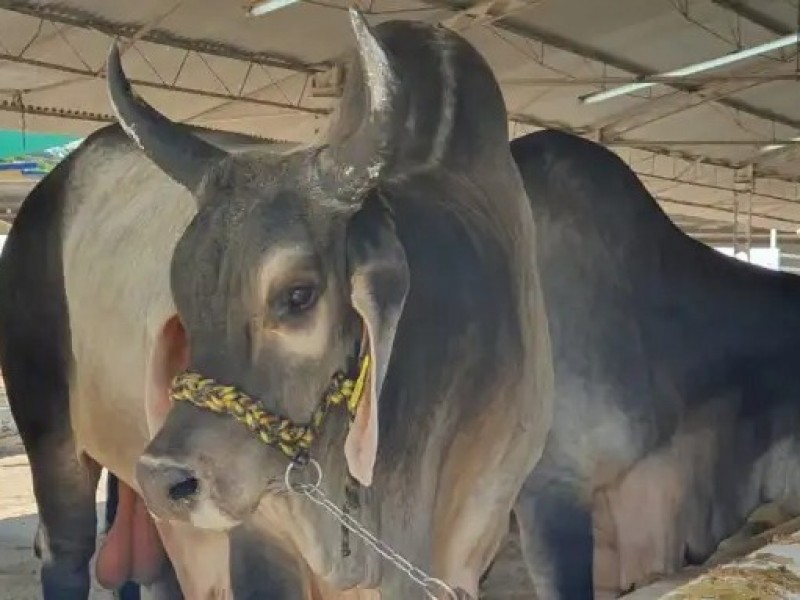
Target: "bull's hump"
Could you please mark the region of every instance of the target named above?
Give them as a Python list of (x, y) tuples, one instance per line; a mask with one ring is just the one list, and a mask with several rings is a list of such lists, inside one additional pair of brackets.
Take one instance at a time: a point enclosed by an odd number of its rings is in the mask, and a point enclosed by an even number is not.
[(408, 114), (403, 126), (414, 134), (403, 136), (409, 146), (406, 153), (413, 160), (432, 167), (443, 162), (479, 165), (486, 161), (507, 160), (507, 115), (502, 95), (491, 68), (478, 51), (458, 35), (448, 29), (410, 21), (389, 21), (376, 26), (375, 32), (392, 56), (392, 60), (402, 91), (408, 102)]

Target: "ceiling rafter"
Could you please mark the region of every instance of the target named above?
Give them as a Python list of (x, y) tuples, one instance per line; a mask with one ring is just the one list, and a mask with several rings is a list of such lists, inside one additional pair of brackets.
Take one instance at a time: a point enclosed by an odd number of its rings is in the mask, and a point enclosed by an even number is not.
[(759, 26), (778, 35), (783, 36), (794, 33), (793, 29), (785, 26), (784, 24), (768, 15), (754, 8), (747, 3), (740, 0), (709, 0), (714, 4), (726, 9), (750, 22)]
[[(739, 0), (710, 0), (715, 4), (729, 10), (733, 13), (777, 35), (787, 35), (793, 33), (792, 29), (787, 27), (778, 21), (766, 14)], [(788, 144), (783, 148), (778, 148), (773, 150), (768, 153), (758, 152), (748, 158), (748, 162), (755, 163), (766, 158), (771, 160), (796, 150), (793, 145)]]
[[(650, 146), (632, 147), (627, 144), (613, 150), (626, 162), (670, 214), (707, 219), (730, 225), (734, 212), (732, 208), (736, 191), (735, 178), (737, 168), (729, 165), (700, 160), (687, 155), (681, 156), (662, 148), (653, 151)], [(797, 220), (792, 220), (770, 214), (770, 207), (784, 207), (795, 211), (800, 219), (800, 186), (792, 182), (754, 172), (753, 183), (754, 188), (753, 197), (753, 226), (794, 232), (797, 228)], [(587, 137), (591, 136), (562, 123), (520, 122), (521, 126), (536, 127), (551, 127)], [(686, 200), (685, 196), (713, 198), (716, 202), (699, 203)]]
[[(143, 40), (173, 46), (176, 38), (171, 34), (165, 35), (156, 27), (183, 5), (186, 0), (175, 0), (165, 10), (143, 24), (133, 26), (114, 24), (93, 17), (87, 22), (79, 11), (40, 5), (30, 0), (0, 0), (0, 9), (12, 10), (30, 16), (38, 16), (40, 23), (47, 22), (57, 27), (59, 23), (109, 36), (124, 35), (121, 45), (121, 53), (135, 49), (151, 67), (159, 82), (136, 79), (131, 79), (135, 85), (220, 100), (221, 102), (188, 117), (188, 121), (221, 109), (235, 102), (266, 106), (314, 116), (326, 116), (331, 112), (331, 108), (319, 108), (302, 106), (302, 96), (296, 103), (263, 99), (255, 97), (273, 87), (279, 87), (282, 80), (273, 78), (265, 67), (272, 66), (291, 70), (295, 73), (304, 73), (307, 78), (324, 71), (329, 68), (325, 61), (316, 65), (296, 64), (289, 66), (283, 62), (275, 62), (272, 58), (264, 59), (264, 54), (247, 53), (244, 57), (217, 43), (210, 44), (201, 40), (192, 40), (178, 46), (186, 51), (180, 68), (172, 83), (168, 84), (137, 46), (136, 42)], [(23, 58), (25, 49), (18, 55), (0, 51), (0, 60), (13, 62), (77, 75), (30, 91), (48, 91), (89, 78), (105, 78), (103, 67), (93, 70), (87, 65), (87, 69), (78, 69), (59, 64)], [(226, 93), (181, 86), (175, 84), (187, 59), (190, 54), (195, 54), (204, 62), (214, 78), (222, 84)], [(248, 67), (245, 77), (235, 94), (227, 88), (203, 56), (205, 54), (247, 61)], [(244, 93), (244, 88), (253, 66), (261, 67), (270, 79), (270, 83)]]
[[(312, 108), (284, 102), (262, 99), (242, 94), (220, 93), (207, 90), (133, 78), (129, 79), (134, 85), (148, 88), (178, 92), (197, 96), (266, 106), (315, 115), (327, 115), (331, 109), (324, 109)], [(32, 66), (39, 68), (76, 75), (75, 79), (68, 79), (69, 84), (82, 79), (105, 79), (105, 72), (78, 68), (6, 53), (0, 51), (0, 61), (4, 61)], [(65, 82), (58, 82), (53, 85), (45, 86), (49, 91)], [(35, 89), (22, 91), (39, 91), (40, 87)]]
[[(139, 27), (120, 47), (121, 56), (134, 47), (135, 43), (179, 8), (185, 0), (177, 0), (165, 11), (157, 15)], [(84, 65), (89, 69), (88, 63), (83, 58), (78, 50), (69, 43), (62, 30), (58, 28), (54, 21), (39, 16), (39, 25), (35, 33), (18, 54), (12, 55), (8, 52), (3, 52), (5, 60), (13, 62), (24, 62), (16, 59), (21, 59), (34, 43), (38, 41), (45, 23), (51, 24), (61, 39), (69, 45), (71, 50)], [(83, 75), (78, 77), (67, 79), (45, 87), (50, 90), (83, 80)], [(91, 70), (92, 77), (102, 69)], [(37, 88), (38, 91), (44, 88)], [(46, 66), (42, 64), (38, 66)]]
[[(574, 42), (556, 34), (520, 21), (512, 17), (493, 19), (492, 26), (551, 47), (643, 78), (657, 76), (654, 71), (629, 60), (579, 42)], [(721, 97), (703, 102), (711, 102), (772, 123), (800, 129), (800, 121), (789, 118), (769, 110), (760, 108), (741, 101)], [(616, 142), (635, 148), (648, 151), (660, 156), (678, 156), (692, 160), (701, 160), (707, 164), (729, 168), (741, 168), (756, 161), (750, 160), (735, 164), (719, 160), (713, 160), (687, 152), (676, 152), (675, 148), (661, 147), (652, 143), (642, 143), (617, 139)], [(597, 130), (577, 129), (550, 121), (544, 121), (532, 115), (518, 113), (511, 116), (512, 122), (524, 125), (532, 125), (536, 127), (560, 128), (601, 142), (601, 132)], [(757, 169), (758, 176), (765, 176), (788, 182), (793, 181), (775, 173), (767, 167), (762, 166)], [(664, 83), (674, 89), (691, 94), (697, 87), (677, 81)], [(456, 10), (450, 0), (425, 0), (430, 5)], [(794, 150), (796, 145), (789, 145), (786, 150)], [(691, 147), (691, 140), (687, 140), (686, 145)]]
[(676, 82), (683, 83), (687, 85), (704, 85), (715, 83), (732, 81), (769, 83), (783, 81), (800, 81), (800, 74), (765, 73), (759, 71), (747, 74), (703, 75), (676, 77), (653, 76), (649, 77), (618, 77), (614, 76), (594, 77), (517, 77), (503, 78), (498, 81), (502, 85), (508, 85), (538, 87), (580, 87), (592, 85), (605, 86), (616, 86), (637, 83), (651, 83), (664, 84)]
[[(738, 169), (745, 165), (727, 161), (723, 159), (700, 156), (684, 150), (677, 149), (674, 144), (669, 141), (663, 146), (659, 146), (656, 140), (639, 140), (621, 139), (608, 142), (608, 146), (629, 148), (648, 152), (652, 155), (667, 158), (676, 158), (692, 162), (699, 162), (709, 166), (730, 169)], [(507, 116), (514, 130), (512, 137), (520, 136), (524, 131), (516, 131), (517, 126), (525, 128), (542, 129), (555, 129), (565, 131), (601, 143), (599, 132), (588, 127), (576, 127), (562, 121), (540, 118), (534, 115), (512, 112)], [(757, 166), (756, 174), (761, 177), (765, 177), (789, 183), (795, 183), (795, 181), (761, 166)], [(680, 146), (693, 146), (693, 140), (681, 141)]]
[(767, 139), (763, 138), (749, 139), (694, 139), (688, 140), (674, 139), (670, 140), (658, 139), (646, 139), (618, 138), (606, 139), (601, 137), (599, 141), (604, 145), (609, 146), (643, 147), (649, 144), (659, 146), (663, 148), (671, 147), (694, 146), (762, 146), (770, 144), (778, 144), (785, 145), (800, 146), (800, 139)]
[[(509, 18), (495, 21), (492, 26), (503, 28), (512, 33), (542, 42), (547, 45), (583, 58), (643, 77), (652, 76), (656, 74), (653, 70), (645, 67), (635, 62), (589, 46), (581, 43), (568, 40), (557, 34)], [(764, 120), (773, 122), (800, 130), (800, 120), (792, 119), (769, 110), (754, 106), (742, 101), (725, 98), (719, 98), (715, 103)], [(675, 89), (689, 93), (693, 92), (693, 86), (688, 86), (679, 82), (665, 84)], [(443, 0), (428, 0), (438, 3)]]
[(113, 37), (122, 37), (129, 38), (139, 33), (141, 39), (148, 42), (200, 52), (206, 54), (245, 61), (249, 61), (266, 66), (311, 74), (327, 70), (331, 65), (327, 63), (313, 64), (306, 63), (296, 58), (274, 52), (251, 52), (228, 44), (202, 39), (194, 39), (179, 35), (154, 27), (141, 32), (142, 24), (117, 23), (104, 19), (90, 13), (61, 5), (32, 0), (0, 0), (0, 8), (27, 15), (86, 29), (93, 29)]
[[(541, 31), (507, 15), (500, 16), (491, 11), (487, 11), (493, 26), (541, 43), (543, 47), (552, 47), (632, 73), (629, 80), (635, 77), (654, 77), (652, 72), (648, 73), (639, 65), (632, 65), (620, 57), (605, 55), (601, 52), (597, 55), (600, 59), (582, 54), (581, 50), (596, 51), (581, 44), (576, 45), (579, 51), (575, 51), (575, 44), (566, 40), (574, 47), (571, 49), (552, 45), (552, 34)], [(692, 188), (695, 194), (701, 195), (705, 192), (713, 193), (729, 200), (732, 196), (733, 189), (724, 185), (716, 186), (700, 180), (695, 180), (684, 174), (677, 177), (665, 170), (654, 174), (649, 174), (649, 183), (661, 182), (662, 186), (666, 183), (678, 186), (679, 193), (664, 192), (667, 201), (679, 206), (683, 202), (685, 206), (669, 212), (676, 215), (682, 210), (687, 213), (700, 214), (703, 208), (707, 208), (705, 204), (686, 203), (683, 190)], [(688, 161), (698, 158), (679, 151), (681, 145), (691, 146), (695, 143), (691, 140), (618, 140), (609, 141), (609, 145), (640, 148), (650, 153), (655, 158), (661, 159), (665, 156), (680, 156)], [(0, 105), (0, 109), (49, 116), (106, 122), (114, 121), (110, 115), (67, 110), (38, 106), (33, 103), (24, 103), (16, 104), (11, 100)], [(757, 206), (756, 217), (762, 219), (780, 223), (782, 231), (800, 220), (800, 208), (797, 209), (798, 219), (784, 220), (782, 215), (775, 217), (770, 216), (771, 209), (777, 202), (789, 205), (798, 204), (799, 200), (791, 197), (791, 191), (787, 190), (778, 196), (770, 197), (763, 195), (756, 199)], [(249, 102), (246, 97), (238, 98), (234, 92), (241, 87), (237, 85), (229, 85), (231, 93), (208, 92), (191, 88), (182, 88), (169, 85), (171, 74), (166, 83), (134, 80), (135, 85), (148, 86), (185, 93), (203, 95), (218, 99), (224, 103), (237, 102)], [(147, 38), (159, 32), (157, 23), (148, 22), (143, 26), (138, 23), (136, 31), (131, 30), (126, 33), (117, 33), (98, 30), (106, 35), (118, 35), (129, 38), (139, 36), (142, 40), (153, 41)], [(530, 126), (569, 129), (562, 124), (540, 119), (533, 115), (523, 114), (512, 114), (510, 119)], [(693, 92), (698, 85), (720, 83), (717, 81), (704, 81), (701, 76), (680, 81), (663, 82), (671, 87), (682, 90), (681, 97), (685, 91)], [(715, 211), (703, 213), (703, 218), (711, 219), (715, 221), (730, 221), (731, 210), (726, 212), (726, 208), (718, 202), (718, 206), (712, 207)], [(761, 72), (742, 76), (738, 79), (739, 84), (769, 81), (772, 75)], [(31, 0), (0, 0), (0, 9), (9, 4), (43, 7), (44, 3)], [(765, 140), (729, 141), (708, 139), (700, 142), (711, 144), (719, 143), (724, 145), (743, 143), (757, 144)], [(103, 75), (92, 74), (90, 69), (77, 69), (78, 73), (73, 73), (76, 77), (94, 77), (102, 79)], [(579, 131), (572, 129), (575, 133), (600, 141), (597, 132), (584, 129)], [(227, 56), (246, 62), (249, 70), (252, 65), (264, 64), (247, 57)], [(737, 165), (725, 164), (720, 161), (712, 161), (704, 160), (705, 163), (719, 165), (720, 170), (733, 168)], [(78, 21), (68, 25), (91, 29), (93, 25), (87, 25), (82, 15)], [(643, 179), (648, 177), (647, 169), (638, 164), (634, 169)], [(773, 119), (772, 115), (756, 114), (755, 117), (779, 123), (781, 119)], [(447, 2), (450, 11), (457, 11), (465, 6), (463, 3), (458, 6), (451, 2)], [(788, 79), (791, 75), (777, 72), (772, 80)], [(178, 45), (188, 52), (206, 52), (193, 47), (189, 48)], [(508, 2), (509, 8), (520, 6), (515, 2)], [(328, 109), (317, 109), (319, 114), (327, 114)], [(264, 103), (272, 105), (272, 101), (259, 102), (256, 98), (254, 104)], [(517, 26), (524, 26), (526, 33), (521, 33)], [(174, 46), (177, 44), (160, 41), (158, 43)], [(758, 172), (759, 178), (766, 177), (765, 172)], [(283, 103), (273, 103), (283, 108), (290, 108), (291, 104), (287, 106), (280, 106)], [(436, 0), (430, 3), (442, 4), (444, 0)], [(54, 22), (63, 23), (64, 19), (60, 17)], [(186, 43), (194, 44), (197, 40), (190, 40)], [(629, 68), (619, 67), (624, 62)], [(121, 28), (126, 25), (111, 24)], [(312, 69), (312, 73), (323, 69)], [(38, 13), (32, 16), (42, 17)], [(0, 60), (6, 58), (0, 54)], [(747, 109), (742, 113), (750, 113)], [(603, 81), (597, 84), (607, 83)]]
[[(658, 201), (664, 210), (672, 214), (692, 217), (696, 216), (707, 219), (712, 218), (723, 222), (732, 223), (734, 216), (734, 211), (729, 209), (709, 206), (704, 204), (676, 200), (666, 195), (658, 196)], [(787, 233), (794, 233), (797, 229), (796, 221), (753, 212), (752, 221), (753, 226), (781, 231)], [(646, 182), (648, 176), (644, 175), (640, 177)]]
[[(602, 138), (611, 140), (616, 139), (629, 132), (711, 102), (717, 102), (727, 97), (767, 83), (768, 79), (756, 79), (752, 80), (730, 80), (698, 85), (691, 93), (676, 91), (651, 99), (636, 106), (620, 111), (593, 123), (593, 127), (602, 132)], [(778, 62), (772, 59), (760, 59), (735, 71), (743, 76), (759, 74), (766, 78), (771, 74), (793, 76), (797, 80), (796, 67), (793, 55), (785, 60)]]
[[(550, 32), (515, 18), (503, 16), (493, 20), (490, 25), (527, 39), (533, 40), (564, 52), (627, 72), (639, 77), (652, 77), (658, 74), (655, 71), (633, 61), (579, 42), (569, 40), (558, 34)], [(712, 100), (714, 103), (766, 121), (800, 130), (800, 120), (790, 118), (770, 110), (761, 108), (742, 101), (723, 97)], [(463, 6), (448, 0), (426, 0), (426, 4), (454, 11), (463, 10)], [(664, 84), (691, 95), (697, 87), (676, 81)], [(528, 115), (517, 115), (521, 117)], [(536, 117), (531, 116), (535, 121)]]
[[(269, 100), (263, 100), (230, 94), (225, 94), (149, 81), (134, 80), (135, 84), (147, 87), (170, 90), (222, 100), (220, 106), (239, 101), (247, 103), (259, 104), (322, 116), (329, 114), (331, 109), (317, 109), (304, 107), (299, 104), (292, 104)], [(509, 25), (507, 15), (494, 13), (490, 22), (513, 32), (568, 51), (572, 51), (541, 32), (520, 32), (519, 27), (513, 23)], [(29, 0), (0, 0), (0, 8), (9, 7), (14, 10), (28, 14), (36, 14), (40, 18), (46, 7), (36, 5), (36, 10), (30, 7), (36, 3)], [(167, 12), (133, 31), (126, 33), (141, 39), (146, 39), (158, 30), (154, 27), (177, 7), (173, 4)], [(29, 61), (28, 64), (72, 72), (82, 77), (102, 77), (104, 74), (96, 74), (89, 71), (34, 61)], [(555, 123), (546, 123), (539, 120), (534, 116), (517, 114), (511, 119), (522, 123), (545, 127), (559, 126)], [(619, 60), (613, 57), (597, 55), (584, 49), (578, 54), (614, 66), (619, 65)], [(677, 139), (664, 142), (662, 149), (651, 143), (648, 147), (654, 151), (675, 154), (673, 146), (680, 143)], [(645, 141), (639, 140), (631, 142), (609, 139), (608, 142), (635, 146), (639, 147)], [(459, 9), (445, 0), (431, 0), (436, 5), (447, 4), (448, 9), (458, 14)], [(92, 25), (83, 22), (78, 15), (72, 15), (73, 25), (85, 28)], [(3, 53), (0, 59), (15, 60), (23, 63), (28, 60)], [(580, 131), (580, 135), (587, 135), (601, 142), (600, 137), (589, 131)], [(629, 72), (642, 72), (640, 67), (627, 65)], [(511, 2), (508, 8), (512, 10), (519, 10), (519, 5)], [(65, 16), (59, 13), (57, 17), (57, 22), (64, 22)], [(203, 112), (213, 111), (216, 107), (212, 107)], [(758, 115), (765, 119), (771, 115)], [(256, 61), (249, 60), (251, 65)], [(106, 22), (106, 32), (109, 27)], [(687, 140), (686, 145), (692, 145)]]
[(179, 9), (186, 0), (175, 0), (168, 9), (152, 18), (140, 27), (138, 29), (129, 39), (129, 43), (120, 49), (120, 55), (124, 55), (125, 51), (136, 42), (140, 40), (148, 33), (154, 29), (166, 19)]
[(29, 104), (14, 100), (4, 99), (0, 101), (0, 110), (10, 112), (14, 112), (26, 115), (46, 116), (74, 120), (102, 123), (115, 123), (116, 119), (113, 115), (106, 113), (51, 107)]

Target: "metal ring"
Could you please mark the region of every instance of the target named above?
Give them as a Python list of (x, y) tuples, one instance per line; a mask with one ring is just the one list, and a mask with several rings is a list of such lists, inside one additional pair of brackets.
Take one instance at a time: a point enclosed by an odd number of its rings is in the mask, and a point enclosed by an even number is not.
[(439, 578), (429, 577), (424, 580), (424, 586), (428, 597), (432, 600), (442, 600), (439, 596), (435, 595), (432, 591), (438, 589), (445, 592), (448, 597), (453, 600), (458, 600), (458, 595), (453, 588)]
[[(304, 465), (299, 465), (294, 462), (290, 462), (287, 467), (284, 476), (284, 483), (286, 487), (290, 492), (301, 494), (306, 493), (307, 489), (314, 489), (318, 488), (322, 480), (322, 471), (318, 462), (314, 458), (309, 458), (308, 462)], [(316, 470), (316, 481), (312, 483), (306, 483), (292, 484), (291, 478), (292, 472), (301, 472), (311, 465)]]

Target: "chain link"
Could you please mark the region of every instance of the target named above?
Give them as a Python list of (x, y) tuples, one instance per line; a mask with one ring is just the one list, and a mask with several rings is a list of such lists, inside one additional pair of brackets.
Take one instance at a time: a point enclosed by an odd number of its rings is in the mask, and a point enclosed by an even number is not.
[[(444, 592), (450, 600), (469, 600), (469, 596), (460, 590), (457, 592), (442, 580), (430, 576), (394, 550), (387, 544), (375, 536), (355, 519), (344, 512), (321, 491), (322, 471), (317, 461), (311, 458), (305, 466), (290, 462), (285, 472), (284, 481), (286, 488), (291, 492), (305, 496), (311, 501), (330, 513), (341, 524), (360, 538), (380, 555), (403, 572), (414, 582), (421, 587), (430, 600), (441, 600), (439, 595), (434, 592)], [(292, 474), (299, 469), (303, 469), (309, 466), (313, 467), (316, 472), (316, 481), (309, 483), (292, 483)]]

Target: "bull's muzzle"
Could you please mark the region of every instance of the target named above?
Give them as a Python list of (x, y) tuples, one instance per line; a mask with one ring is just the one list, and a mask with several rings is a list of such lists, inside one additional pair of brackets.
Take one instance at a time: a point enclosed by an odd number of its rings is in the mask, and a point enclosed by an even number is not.
[(201, 483), (195, 471), (186, 465), (182, 465), (168, 459), (155, 457), (146, 454), (138, 461), (136, 475), (144, 496), (151, 511), (161, 518), (170, 519), (183, 514), (192, 509), (197, 502), (201, 491)]
[(230, 528), (238, 524), (221, 509), (214, 499), (216, 495), (213, 479), (190, 465), (180, 463), (168, 458), (145, 454), (138, 460), (136, 474), (141, 490), (149, 509), (156, 517), (165, 520), (190, 522), (195, 526), (217, 530)]

